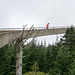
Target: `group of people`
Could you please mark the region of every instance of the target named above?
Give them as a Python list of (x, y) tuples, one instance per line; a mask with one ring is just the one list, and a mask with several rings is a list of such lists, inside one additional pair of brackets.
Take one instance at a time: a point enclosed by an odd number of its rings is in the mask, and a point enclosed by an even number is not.
[(49, 22), (46, 26), (46, 29), (50, 28), (49, 27)]

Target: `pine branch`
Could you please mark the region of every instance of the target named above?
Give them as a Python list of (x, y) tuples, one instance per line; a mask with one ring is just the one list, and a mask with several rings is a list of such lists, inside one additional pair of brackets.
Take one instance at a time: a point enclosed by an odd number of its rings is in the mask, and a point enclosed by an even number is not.
[(34, 51), (35, 50), (31, 51), (28, 55), (24, 56), (21, 57), (24, 58), (28, 56), (34, 52)]
[(4, 62), (5, 64), (6, 65), (10, 67), (15, 67), (16, 69), (16, 66), (10, 65), (6, 63), (5, 63), (2, 59), (2, 62), (0, 62), (1, 63), (3, 63)]

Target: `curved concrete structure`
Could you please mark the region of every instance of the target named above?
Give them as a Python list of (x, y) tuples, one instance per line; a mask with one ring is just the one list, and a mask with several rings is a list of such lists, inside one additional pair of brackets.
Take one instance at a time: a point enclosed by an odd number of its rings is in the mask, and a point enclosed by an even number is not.
[[(28, 38), (35, 37), (37, 35), (37, 38), (38, 36), (46, 36), (46, 35), (62, 34), (62, 33), (65, 33), (67, 28), (55, 28), (55, 29), (35, 29), (35, 30), (29, 32), (29, 30), (26, 30), (24, 31), (24, 38), (26, 35), (28, 36)], [(22, 30), (14, 30), (14, 31), (11, 31), (11, 30), (10, 31), (0, 31), (0, 49), (2, 47), (5, 45), (12, 42), (18, 38), (22, 35)], [(27, 35), (27, 33), (30, 34), (30, 32), (31, 32), (31, 35)], [(29, 33), (28, 32), (29, 32)]]

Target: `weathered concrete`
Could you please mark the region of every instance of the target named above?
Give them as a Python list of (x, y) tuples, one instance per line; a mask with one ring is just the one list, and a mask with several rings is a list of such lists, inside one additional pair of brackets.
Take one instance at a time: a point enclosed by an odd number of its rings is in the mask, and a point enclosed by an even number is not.
[[(21, 36), (22, 32), (23, 31), (11, 31), (9, 32), (10, 31), (6, 32), (0, 33), (0, 48), (7, 44), (12, 42), (16, 39)], [(33, 31), (31, 36), (27, 37), (29, 38), (33, 37), (37, 35), (37, 37), (40, 36), (52, 35), (56, 34), (60, 34), (65, 33), (67, 28), (59, 28), (55, 29), (43, 29), (35, 30)], [(28, 30), (25, 30), (24, 33), (24, 37), (28, 32)], [(39, 33), (38, 34), (38, 32), (39, 32)]]

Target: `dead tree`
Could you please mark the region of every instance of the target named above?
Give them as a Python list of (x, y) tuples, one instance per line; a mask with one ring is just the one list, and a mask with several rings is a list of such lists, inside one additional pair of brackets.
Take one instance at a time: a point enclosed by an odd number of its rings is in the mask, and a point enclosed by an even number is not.
[[(23, 28), (22, 34), (16, 41), (17, 45), (16, 58), (16, 75), (22, 75), (22, 58), (27, 57), (25, 56), (22, 57), (23, 47), (24, 44), (29, 37), (33, 34), (34, 30), (33, 25), (25, 36), (24, 35), (25, 25)], [(34, 40), (37, 35), (33, 38), (32, 42)], [(34, 51), (30, 52), (31, 53), (26, 56), (28, 56)], [(29, 43), (30, 44), (33, 42)]]

